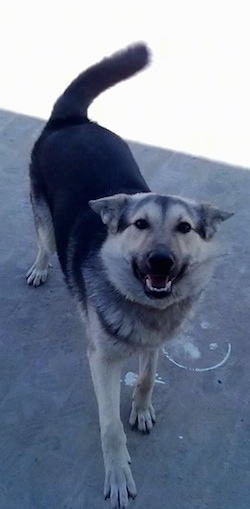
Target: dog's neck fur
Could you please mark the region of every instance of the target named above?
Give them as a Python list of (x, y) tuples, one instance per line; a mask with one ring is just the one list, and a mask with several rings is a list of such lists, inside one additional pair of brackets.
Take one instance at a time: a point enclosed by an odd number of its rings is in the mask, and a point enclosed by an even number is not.
[(197, 297), (188, 297), (172, 304), (165, 309), (158, 309), (128, 300), (115, 289), (111, 282), (108, 281), (103, 271), (98, 266), (98, 276), (93, 284), (93, 265), (90, 271), (84, 270), (85, 289), (88, 296), (89, 301), (96, 310), (100, 324), (105, 333), (112, 338), (121, 343), (135, 347), (159, 347), (176, 334), (184, 322), (189, 316)]

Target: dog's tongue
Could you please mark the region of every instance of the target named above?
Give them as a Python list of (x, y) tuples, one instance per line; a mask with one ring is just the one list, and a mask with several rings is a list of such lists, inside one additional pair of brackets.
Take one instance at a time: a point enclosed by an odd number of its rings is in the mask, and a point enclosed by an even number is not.
[(149, 275), (148, 273), (147, 277), (149, 281), (151, 286), (154, 288), (160, 289), (164, 289), (166, 288), (169, 281), (169, 277), (163, 276), (153, 275)]

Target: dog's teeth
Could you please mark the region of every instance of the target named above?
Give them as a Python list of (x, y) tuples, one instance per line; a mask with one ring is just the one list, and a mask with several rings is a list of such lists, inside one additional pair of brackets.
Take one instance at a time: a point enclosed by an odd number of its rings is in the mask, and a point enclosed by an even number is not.
[(153, 287), (149, 279), (150, 278), (146, 278), (146, 284), (148, 288), (151, 291), (158, 292), (160, 292), (158, 293), (167, 291), (171, 289), (172, 282), (170, 280), (166, 285), (166, 286), (161, 288)]
[(165, 289), (167, 290), (171, 289), (172, 283), (172, 281), (169, 281), (167, 284)]
[(153, 288), (150, 282), (149, 278), (146, 278), (146, 285), (148, 288), (148, 289), (152, 291), (153, 289)]

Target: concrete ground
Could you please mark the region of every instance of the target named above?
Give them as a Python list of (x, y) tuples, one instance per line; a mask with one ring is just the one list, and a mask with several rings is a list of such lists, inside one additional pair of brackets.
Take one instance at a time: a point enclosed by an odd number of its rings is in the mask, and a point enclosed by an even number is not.
[[(0, 273), (0, 509), (103, 509), (110, 506), (102, 497), (104, 475), (99, 437), (97, 409), (86, 357), (84, 332), (65, 285), (55, 256), (47, 284), (39, 289), (27, 288), (24, 275), (35, 257), (36, 247), (28, 189), (28, 165), (30, 150), (44, 123), (53, 101), (73, 76), (94, 60), (133, 40), (140, 39), (149, 40), (155, 53), (154, 65), (139, 77), (109, 92), (94, 105), (91, 111), (92, 117), (131, 140), (130, 145), (152, 190), (183, 195), (208, 201), (235, 212), (235, 216), (221, 227), (220, 237), (225, 253), (201, 304), (194, 321), (176, 344), (166, 346), (160, 358), (154, 397), (158, 423), (148, 437), (132, 431), (128, 425), (132, 387), (136, 377), (137, 364), (134, 358), (124, 367), (121, 383), (121, 413), (127, 435), (138, 496), (130, 505), (136, 509), (248, 509), (250, 497), (249, 325), (250, 281), (249, 256), (250, 246), (249, 223), (250, 167), (249, 129), (243, 118), (250, 118), (249, 76), (244, 74), (247, 45), (244, 21), (249, 18), (237, 1), (236, 13), (228, 4), (226, 12), (217, 2), (213, 12), (212, 2), (180, 2), (166, 2), (164, 13), (155, 1), (155, 15), (139, 8), (140, 2), (125, 3), (121, 11), (116, 1), (106, 0), (104, 10), (93, 0), (87, 13), (72, 0), (70, 7), (54, 2), (40, 10), (24, 1), (12, 8), (9, 1), (5, 18), (1, 16), (4, 56), (1, 60), (0, 145), (0, 216), (1, 220)], [(200, 47), (203, 58), (197, 53)]]
[[(249, 287), (250, 281), (249, 258), (249, 207), (250, 173), (245, 170), (131, 142), (131, 147), (153, 189), (208, 199), (237, 214), (220, 229), (227, 256), (223, 257), (194, 322), (183, 338), (185, 343), (165, 348), (160, 359), (154, 398), (158, 418), (156, 426), (149, 436), (143, 436), (130, 430), (128, 424), (132, 386), (136, 371), (136, 362), (132, 359), (125, 367), (121, 382), (122, 394), (121, 412), (133, 461), (133, 471), (139, 493), (133, 508), (208, 509), (248, 509), (250, 493), (249, 332)], [(84, 332), (64, 284), (56, 257), (47, 284), (37, 290), (26, 286), (25, 273), (34, 258), (36, 249), (28, 189), (27, 171), (30, 148), (43, 124), (41, 120), (1, 111), (1, 198), (0, 202), (1, 214), (1, 349), (0, 366), (1, 424), (0, 509), (88, 509), (109, 507), (102, 499), (103, 468), (99, 437), (97, 409), (86, 358)]]

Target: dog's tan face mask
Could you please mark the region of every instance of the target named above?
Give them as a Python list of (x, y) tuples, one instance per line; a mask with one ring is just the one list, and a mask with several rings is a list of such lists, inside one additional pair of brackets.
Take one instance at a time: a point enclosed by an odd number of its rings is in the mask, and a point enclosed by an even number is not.
[(142, 193), (131, 196), (123, 194), (119, 194), (90, 202), (91, 208), (101, 216), (103, 223), (108, 226), (110, 248), (127, 262), (128, 270), (132, 269), (133, 275), (142, 286), (146, 295), (151, 298), (160, 299), (168, 297), (172, 292), (173, 287), (184, 277), (191, 267), (204, 263), (213, 255), (214, 235), (221, 222), (229, 218), (232, 214), (206, 204), (198, 204), (178, 197), (157, 195), (152, 193)]

